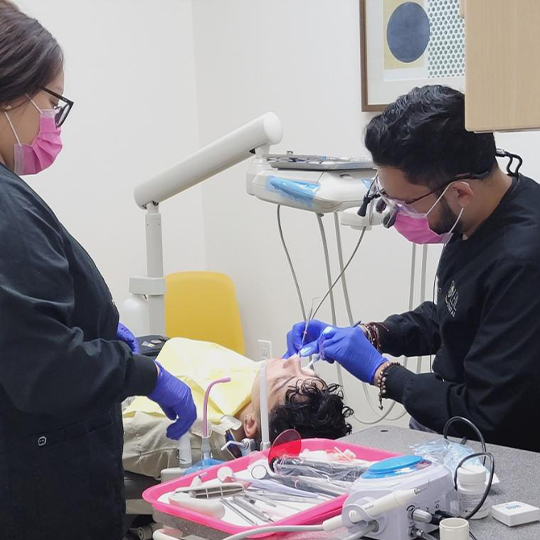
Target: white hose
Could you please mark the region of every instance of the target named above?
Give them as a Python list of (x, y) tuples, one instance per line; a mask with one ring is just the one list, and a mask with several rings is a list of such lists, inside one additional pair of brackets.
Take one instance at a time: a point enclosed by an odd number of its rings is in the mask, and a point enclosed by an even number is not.
[[(364, 425), (373, 425), (388, 417), (388, 416), (395, 406), (395, 402), (392, 403), (387, 411), (383, 414), (374, 406), (369, 392), (369, 384), (365, 383), (361, 383), (365, 398), (372, 411), (378, 417), (374, 420), (363, 420), (354, 413), (353, 418), (358, 422)], [(339, 264), (342, 277), (342, 283), (345, 283), (345, 270), (343, 264), (343, 253), (339, 221), (336, 212), (334, 221)], [(350, 298), (346, 284), (343, 288), (344, 296), (348, 314), (350, 327), (355, 323), (353, 316), (350, 306)], [(344, 385), (341, 383), (343, 389), (344, 399), (346, 403), (348, 402)], [(337, 364), (339, 369), (342, 367)]]
[[(329, 289), (328, 290), (330, 296), (331, 312), (333, 326), (337, 326), (337, 320), (335, 306), (335, 302), (333, 290), (331, 271), (329, 253), (327, 240), (323, 222), (322, 219), (322, 214), (316, 214), (319, 227), (325, 260), (327, 279)], [(343, 388), (344, 387), (343, 380), (343, 375), (341, 366), (337, 363), (336, 364), (337, 377), (339, 385)], [(341, 279), (344, 275), (344, 272), (341, 273)]]
[(292, 275), (295, 285), (302, 314), (303, 320), (307, 322), (307, 318), (304, 303), (296, 273), (285, 240), (282, 227), (281, 218), (281, 205), (277, 205), (277, 219), (280, 237)]
[(269, 526), (261, 527), (241, 532), (225, 538), (224, 540), (241, 540), (250, 536), (261, 534), (279, 532), (300, 532), (319, 531), (323, 531), (322, 525), (307, 525), (303, 526), (284, 525), (280, 526)]

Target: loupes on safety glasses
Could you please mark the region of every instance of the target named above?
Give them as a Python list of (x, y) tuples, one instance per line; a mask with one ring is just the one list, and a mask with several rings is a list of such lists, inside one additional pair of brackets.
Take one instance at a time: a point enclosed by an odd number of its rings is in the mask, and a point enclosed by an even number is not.
[(68, 116), (70, 111), (74, 104), (74, 102), (55, 92), (49, 89), (44, 87), (43, 90), (54, 97), (58, 99), (57, 105), (53, 108), (56, 114), (54, 115), (56, 126), (59, 127), (64, 123)]

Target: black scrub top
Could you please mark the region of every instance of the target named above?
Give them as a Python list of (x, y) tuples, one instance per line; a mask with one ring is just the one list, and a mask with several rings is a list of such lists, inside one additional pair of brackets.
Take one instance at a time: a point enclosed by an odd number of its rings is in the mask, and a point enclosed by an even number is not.
[[(433, 373), (415, 374), (402, 367), (389, 370), (386, 382), (388, 396), (402, 403), (410, 414), (420, 423), (440, 433), (449, 419), (454, 416), (465, 416), (478, 427), (487, 441), (496, 444), (540, 452), (540, 438), (537, 427), (540, 413), (540, 184), (520, 174), (495, 210), (467, 241), (456, 235), (443, 250), (438, 269), (437, 303), (426, 302), (414, 311), (389, 317), (380, 328), (382, 351), (397, 356), (412, 356), (434, 354)], [(454, 434), (471, 434), (458, 423), (453, 426)]]
[(0, 164), (0, 519), (3, 536), (10, 540), (58, 540), (62, 539), (93, 540), (122, 540), (123, 490), (121, 401), (130, 395), (148, 395), (157, 383), (154, 361), (144, 356), (134, 355), (126, 344), (115, 339), (119, 316), (108, 288), (90, 256), (66, 230), (43, 200), (19, 177)]

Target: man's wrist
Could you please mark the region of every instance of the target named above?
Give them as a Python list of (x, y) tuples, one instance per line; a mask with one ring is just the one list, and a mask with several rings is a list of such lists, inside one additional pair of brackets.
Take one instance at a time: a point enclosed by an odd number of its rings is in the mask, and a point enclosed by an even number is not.
[(381, 364), (379, 365), (375, 373), (372, 384), (373, 385), (379, 388), (380, 388), (382, 373), (386, 367), (390, 364), (390, 360), (386, 360)]

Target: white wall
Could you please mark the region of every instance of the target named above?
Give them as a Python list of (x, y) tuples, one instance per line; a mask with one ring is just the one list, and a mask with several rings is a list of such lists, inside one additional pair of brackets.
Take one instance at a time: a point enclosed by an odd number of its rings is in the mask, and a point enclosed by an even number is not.
[[(191, 2), (160, 0), (21, 0), (16, 3), (26, 12), (38, 18), (55, 36), (65, 51), (66, 95), (76, 103), (63, 129), (64, 150), (51, 168), (36, 177), (27, 177), (28, 181), (47, 201), (68, 229), (90, 253), (106, 279), (119, 307), (128, 294), (128, 277), (145, 273), (144, 212), (135, 205), (132, 194), (135, 185), (169, 166), (198, 148), (198, 138)], [(205, 269), (203, 218), (200, 187), (162, 205), (164, 236), (165, 270)]]

